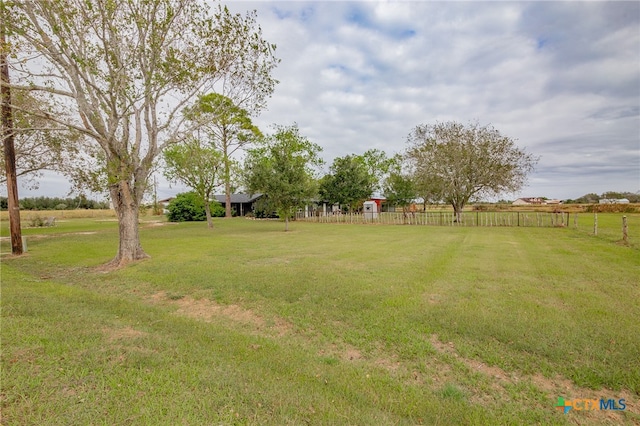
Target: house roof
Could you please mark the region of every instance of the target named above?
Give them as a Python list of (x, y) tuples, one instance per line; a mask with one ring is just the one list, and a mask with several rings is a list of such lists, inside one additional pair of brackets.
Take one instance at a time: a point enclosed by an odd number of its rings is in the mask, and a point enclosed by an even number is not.
[(540, 198), (536, 197), (522, 197), (520, 198), (519, 198), (515, 201), (520, 201), (533, 204), (538, 204), (543, 202), (544, 201)]
[[(260, 198), (264, 194), (231, 194), (231, 200), (230, 200), (232, 204), (237, 204), (250, 203)], [(216, 195), (214, 196), (217, 201), (224, 204), (226, 202), (225, 195), (221, 194), (222, 195)]]

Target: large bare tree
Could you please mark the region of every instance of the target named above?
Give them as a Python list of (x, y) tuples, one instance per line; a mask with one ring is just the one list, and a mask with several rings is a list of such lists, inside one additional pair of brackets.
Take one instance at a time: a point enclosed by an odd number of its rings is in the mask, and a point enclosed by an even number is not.
[(412, 167), (417, 191), (421, 194), (428, 194), (431, 198), (451, 204), (460, 222), (463, 208), (474, 197), (497, 195), (504, 192), (515, 192), (523, 186), (528, 175), (533, 169), (537, 161), (535, 157), (516, 145), (514, 139), (503, 135), (491, 126), (482, 126), (477, 123), (466, 125), (456, 122), (446, 122), (430, 125), (422, 125), (415, 128), (408, 137), (409, 146), (406, 155)]
[(205, 4), (195, 0), (60, 0), (22, 1), (11, 2), (9, 24), (15, 48), (13, 65), (19, 80), (11, 86), (16, 90), (42, 91), (55, 95), (74, 112), (72, 121), (56, 117), (44, 117), (78, 131), (93, 139), (101, 151), (102, 167), (106, 172), (108, 188), (119, 222), (119, 246), (117, 254), (111, 263), (116, 266), (147, 257), (140, 243), (138, 225), (138, 212), (154, 162), (166, 144), (184, 139), (193, 131), (192, 124), (184, 115), (185, 108), (201, 95), (219, 90), (236, 93), (249, 93), (256, 108), (263, 106), (276, 84), (270, 73), (277, 62), (274, 46), (263, 39), (253, 11), (245, 15), (231, 14), (226, 7), (218, 6), (211, 12)]

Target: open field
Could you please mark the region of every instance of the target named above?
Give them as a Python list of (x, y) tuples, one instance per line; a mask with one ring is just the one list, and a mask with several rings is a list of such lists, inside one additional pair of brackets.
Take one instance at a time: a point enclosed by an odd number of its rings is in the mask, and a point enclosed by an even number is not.
[[(117, 271), (102, 271), (100, 266), (116, 254), (117, 224), (112, 219), (61, 219), (56, 227), (25, 229), (29, 252), (21, 258), (10, 258), (7, 239), (0, 243), (2, 258), (2, 425), (110, 424), (188, 424), (383, 424), (640, 424), (640, 250), (578, 228), (541, 228), (336, 225), (294, 222), (288, 234), (279, 221), (216, 220), (212, 233), (203, 223), (166, 224), (142, 217), (142, 244), (152, 258)], [(566, 415), (554, 408), (560, 395), (566, 399), (598, 398), (626, 400), (626, 411), (571, 411)], [(600, 215), (600, 226), (614, 226), (621, 215)]]

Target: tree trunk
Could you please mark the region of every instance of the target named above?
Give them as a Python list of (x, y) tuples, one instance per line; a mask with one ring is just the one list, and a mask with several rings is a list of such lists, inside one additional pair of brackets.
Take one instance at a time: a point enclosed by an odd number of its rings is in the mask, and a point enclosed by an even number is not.
[(285, 231), (286, 233), (289, 229), (289, 218), (288, 213), (285, 217)]
[[(230, 162), (229, 155), (227, 151), (227, 145), (226, 140), (223, 142), (224, 151), (223, 149), (224, 173), (225, 195), (225, 218), (232, 218), (231, 205), (231, 182)], [(226, 135), (223, 137), (226, 139)]]
[(456, 223), (461, 223), (462, 211), (463, 211), (464, 205), (459, 205), (455, 203), (452, 203), (456, 219), (455, 220)]
[(213, 227), (213, 223), (211, 215), (210, 204), (207, 197), (206, 201), (205, 202), (205, 209), (207, 224), (209, 229), (212, 229)]
[(232, 217), (231, 206), (231, 192), (230, 183), (228, 179), (225, 179), (225, 216), (226, 218), (230, 218)]
[(139, 212), (139, 202), (132, 192), (129, 183), (125, 181), (121, 181), (113, 185), (112, 184), (110, 189), (112, 201), (118, 218), (119, 230), (119, 247), (116, 257), (109, 264), (109, 266), (120, 267), (125, 265), (133, 261), (144, 259), (149, 257), (142, 248), (140, 243), (138, 218)]

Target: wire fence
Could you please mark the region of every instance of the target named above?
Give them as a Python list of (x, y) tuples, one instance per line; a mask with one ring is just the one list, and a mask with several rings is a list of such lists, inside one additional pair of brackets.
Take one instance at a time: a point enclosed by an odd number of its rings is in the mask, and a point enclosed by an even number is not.
[(636, 248), (640, 248), (640, 214), (600, 213), (586, 213), (519, 211), (467, 211), (457, 215), (451, 211), (428, 211), (426, 212), (387, 212), (375, 213), (369, 212), (354, 214), (334, 213), (324, 214), (320, 212), (312, 214), (301, 212), (297, 214), (296, 220), (321, 223), (350, 224), (411, 225), (443, 226), (454, 227), (524, 227), (547, 228), (568, 228), (612, 242), (619, 243)]
[(313, 215), (298, 213), (296, 220), (311, 221), (325, 223), (346, 223), (412, 225), (459, 226), (481, 226), (492, 227), (505, 226), (512, 227), (516, 226), (527, 227), (563, 227), (569, 225), (570, 214), (565, 212), (552, 213), (542, 212), (463, 212), (457, 215), (453, 212), (445, 211), (436, 211), (432, 212), (388, 212), (376, 213), (368, 212), (356, 214), (317, 214)]

